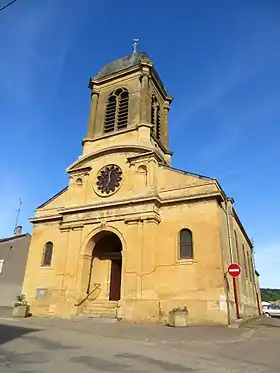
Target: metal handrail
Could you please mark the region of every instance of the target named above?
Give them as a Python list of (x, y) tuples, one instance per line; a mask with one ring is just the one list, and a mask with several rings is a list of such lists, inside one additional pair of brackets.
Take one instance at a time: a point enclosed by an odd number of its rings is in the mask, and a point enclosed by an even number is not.
[(95, 283), (94, 286), (95, 286), (93, 290), (89, 292), (88, 293), (84, 299), (83, 299), (79, 302), (73, 305), (78, 306), (79, 306), (83, 304), (95, 290), (100, 289), (101, 284), (99, 283)]

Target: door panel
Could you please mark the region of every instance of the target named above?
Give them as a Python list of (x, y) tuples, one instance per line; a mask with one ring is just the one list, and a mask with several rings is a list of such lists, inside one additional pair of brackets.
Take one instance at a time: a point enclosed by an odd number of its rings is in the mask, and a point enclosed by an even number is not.
[(120, 300), (121, 288), (121, 276), (122, 264), (122, 260), (120, 259), (113, 259), (111, 262), (111, 268), (110, 285), (110, 289), (109, 300), (117, 301)]

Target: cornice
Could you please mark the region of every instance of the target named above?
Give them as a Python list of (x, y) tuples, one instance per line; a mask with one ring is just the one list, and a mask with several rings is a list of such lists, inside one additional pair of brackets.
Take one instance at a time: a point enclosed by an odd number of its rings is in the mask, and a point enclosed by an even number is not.
[[(102, 149), (85, 155), (81, 157), (66, 169), (68, 173), (78, 169), (78, 165), (84, 163), (93, 159), (100, 156), (105, 155), (109, 153), (115, 153), (116, 151), (127, 152), (134, 151), (138, 151), (139, 153), (143, 153), (151, 151), (151, 148), (149, 147), (138, 145), (116, 145), (118, 146), (113, 146)], [(81, 168), (83, 167), (79, 167), (79, 169)]]
[(125, 206), (129, 204), (129, 205), (142, 203), (149, 203), (153, 202), (159, 205), (160, 201), (160, 200), (158, 196), (154, 195), (143, 198), (144, 197), (138, 198), (130, 198), (125, 200), (121, 200), (113, 202), (109, 202), (105, 203), (103, 201), (98, 204), (89, 204), (81, 206), (76, 206), (64, 208), (60, 208), (58, 213), (62, 215), (72, 213), (84, 212), (101, 209), (102, 210), (110, 208), (115, 208)]
[(116, 79), (124, 77), (125, 75), (129, 75), (136, 72), (140, 71), (140, 67), (139, 65), (135, 65), (131, 67), (117, 72), (113, 73), (112, 74), (101, 78), (91, 77), (90, 76), (89, 88), (91, 89), (95, 86), (101, 85), (108, 82), (112, 80), (116, 80)]
[(156, 85), (158, 89), (161, 93), (164, 99), (170, 103), (172, 102), (173, 98), (173, 96), (169, 96), (166, 89), (165, 88), (155, 68), (153, 66), (150, 71), (151, 76)]
[(140, 223), (151, 222), (158, 224), (161, 222), (161, 219), (159, 215), (155, 213), (152, 214), (142, 215), (126, 218), (124, 222), (128, 225), (136, 224)]
[(164, 154), (167, 154), (172, 156), (174, 153), (174, 152), (167, 150), (161, 142), (161, 140), (160, 142), (152, 132), (151, 135), (151, 136), (156, 143), (160, 148)]
[[(34, 224), (42, 222), (63, 220), (64, 215), (81, 213), (86, 212), (94, 211), (98, 210), (103, 211), (107, 209), (117, 208), (124, 207), (128, 205), (131, 206), (139, 204), (143, 204), (154, 203), (158, 207), (174, 204), (183, 203), (188, 201), (193, 202), (201, 200), (217, 199), (217, 200), (221, 199), (221, 194), (218, 192), (214, 192), (210, 193), (203, 193), (195, 195), (183, 196), (172, 198), (162, 198), (157, 195), (153, 195), (145, 197), (137, 198), (129, 198), (129, 199), (106, 203), (102, 202), (98, 204), (90, 204), (79, 206), (66, 207), (58, 209), (58, 214), (49, 216), (34, 217), (28, 220)], [(117, 217), (117, 220), (122, 220), (125, 218)], [(143, 214), (147, 214), (147, 212), (143, 211)], [(124, 216), (127, 215), (125, 212)], [(154, 213), (158, 216), (160, 215)], [(131, 219), (134, 220), (135, 218)]]
[(86, 167), (81, 167), (76, 169), (70, 170), (67, 172), (72, 175), (73, 175), (81, 173), (86, 174), (88, 174), (92, 169), (92, 167), (88, 166)]
[(58, 214), (54, 214), (56, 215), (41, 216), (30, 218), (29, 221), (34, 224), (34, 223), (43, 222), (51, 221), (60, 220), (62, 219), (62, 215)]
[(162, 162), (163, 161), (162, 157), (158, 154), (159, 153), (155, 151), (152, 151), (148, 152), (131, 156), (127, 158), (128, 162), (132, 162), (140, 160), (147, 159), (154, 157), (158, 162)]
[(232, 214), (236, 222), (243, 234), (251, 250), (253, 249), (253, 246), (252, 242), (249, 237), (246, 231), (237, 214), (234, 208), (232, 208)]
[(129, 127), (122, 130), (117, 130), (119, 131), (115, 132), (104, 134), (101, 135), (93, 138), (91, 137), (86, 137), (82, 140), (82, 144), (83, 146), (85, 142), (94, 142), (108, 138), (113, 137), (117, 135), (123, 134), (123, 133), (135, 131), (136, 127)]
[(167, 198), (163, 199), (160, 200), (161, 204), (161, 205), (174, 204), (187, 201), (193, 201), (205, 199), (219, 199), (222, 197), (221, 196), (220, 192), (213, 192), (211, 193), (204, 193), (193, 195), (171, 198)]

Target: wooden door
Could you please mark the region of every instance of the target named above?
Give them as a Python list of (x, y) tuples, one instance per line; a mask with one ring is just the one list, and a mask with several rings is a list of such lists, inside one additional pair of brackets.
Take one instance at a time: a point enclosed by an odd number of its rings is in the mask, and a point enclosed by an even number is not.
[(122, 263), (122, 259), (112, 259), (111, 262), (111, 268), (110, 285), (110, 289), (109, 300), (116, 301), (120, 300), (121, 290), (121, 279)]

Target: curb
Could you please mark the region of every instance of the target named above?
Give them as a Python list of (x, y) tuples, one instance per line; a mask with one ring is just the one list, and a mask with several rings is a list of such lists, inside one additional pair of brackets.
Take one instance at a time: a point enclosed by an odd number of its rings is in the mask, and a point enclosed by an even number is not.
[(253, 316), (255, 317), (250, 317), (246, 319), (242, 319), (234, 320), (231, 325), (227, 326), (230, 328), (236, 328), (245, 327), (251, 323), (249, 322), (255, 321), (259, 321), (261, 320), (261, 316)]

